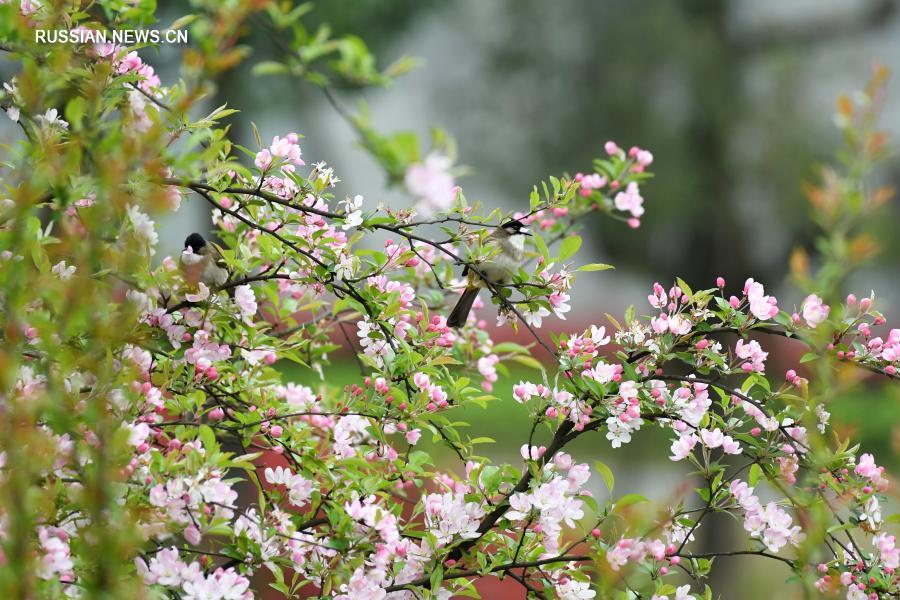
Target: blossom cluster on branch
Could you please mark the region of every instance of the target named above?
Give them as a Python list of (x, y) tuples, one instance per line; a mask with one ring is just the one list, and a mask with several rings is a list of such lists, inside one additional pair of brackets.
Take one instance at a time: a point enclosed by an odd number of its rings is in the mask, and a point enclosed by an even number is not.
[[(216, 77), (241, 61), (243, 25), (261, 20), (289, 51), (283, 62), (256, 65), (259, 74), (290, 74), (322, 88), (342, 115), (332, 81), (382, 86), (403, 70), (403, 64), (378, 71), (360, 39), (309, 35), (300, 11), (275, 3), (246, 1), (228, 8), (205, 4), (183, 21), (201, 41), (184, 53), (183, 79), (167, 87), (135, 49), (101, 45), (44, 48), (28, 41), (28, 28), (56, 24), (63, 16), (34, 2), (2, 4), (4, 49), (23, 69), (3, 96), (3, 106), (23, 137), (4, 152), (0, 214), (2, 348), (0, 363), (0, 584), (10, 597), (94, 597), (105, 593), (193, 599), (254, 597), (258, 580), (288, 597), (308, 595), (344, 599), (472, 596), (483, 578), (510, 577), (531, 597), (594, 598), (599, 590), (623, 590), (657, 599), (712, 597), (704, 583), (716, 557), (750, 554), (781, 562), (808, 588), (853, 599), (897, 596), (900, 553), (880, 511), (889, 480), (873, 456), (832, 435), (826, 405), (797, 369), (767, 377), (772, 339), (789, 338), (809, 347), (805, 362), (848, 363), (896, 381), (900, 364), (900, 329), (889, 329), (872, 296), (835, 303), (812, 293), (792, 312), (755, 280), (694, 290), (683, 280), (651, 286), (647, 307), (573, 333), (565, 322), (578, 277), (597, 277), (609, 265), (580, 263), (578, 225), (595, 212), (639, 226), (652, 153), (607, 142), (591, 173), (549, 177), (510, 215), (469, 201), (455, 183), (449, 142), (439, 135), (427, 154), (405, 135), (380, 135), (363, 116), (348, 116), (365, 147), (414, 198), (414, 208), (396, 210), (342, 189), (334, 168), (303, 154), (302, 135), (287, 131), (247, 148), (231, 141), (226, 106), (197, 118), (197, 104)], [(614, 475), (606, 465), (578, 462), (568, 446), (583, 435), (611, 450), (630, 444), (652, 427), (668, 438), (667, 464), (689, 465), (699, 486), (647, 521), (630, 518), (646, 498), (614, 495)], [(489, 284), (463, 328), (449, 328), (445, 317), (462, 287), (462, 267), (478, 274), (496, 251), (489, 233), (511, 217), (534, 226), (523, 263), (508, 285)], [(153, 218), (189, 200), (208, 204), (226, 282), (190, 281), (181, 266), (202, 259), (199, 247), (163, 248)], [(480, 455), (457, 411), (506, 398), (532, 419), (531, 431), (522, 431), (521, 460), (499, 464)], [(715, 512), (738, 516), (746, 535), (737, 547), (710, 553), (696, 547), (695, 531)], [(110, 8), (105, 14), (65, 13), (78, 27), (121, 27), (153, 15)], [(356, 357), (359, 377), (343, 386), (331, 380), (339, 350)], [(525, 330), (529, 343), (496, 342), (486, 326), (496, 316), (498, 326)], [(496, 385), (515, 365), (532, 368), (535, 376), (511, 386)], [(611, 497), (603, 502), (588, 487), (599, 476)], [(448, 447), (455, 463), (437, 463), (430, 449)], [(288, 363), (300, 366), (303, 381), (288, 381)], [(557, 334), (550, 339), (540, 330), (551, 318)]]

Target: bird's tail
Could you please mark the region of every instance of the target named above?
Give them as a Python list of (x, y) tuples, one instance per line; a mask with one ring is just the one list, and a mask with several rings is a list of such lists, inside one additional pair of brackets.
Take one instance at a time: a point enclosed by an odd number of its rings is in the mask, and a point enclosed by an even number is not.
[(447, 322), (447, 326), (456, 328), (464, 326), (467, 320), (470, 311), (479, 292), (479, 288), (475, 287), (467, 287), (464, 291), (460, 298), (448, 317)]

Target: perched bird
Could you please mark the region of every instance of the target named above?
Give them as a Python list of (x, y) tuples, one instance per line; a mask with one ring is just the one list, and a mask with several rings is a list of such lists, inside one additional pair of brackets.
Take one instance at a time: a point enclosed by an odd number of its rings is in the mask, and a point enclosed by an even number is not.
[(205, 240), (201, 234), (194, 232), (185, 239), (183, 252), (180, 259), (180, 267), (186, 282), (190, 285), (196, 287), (200, 282), (211, 288), (224, 285), (228, 278), (228, 272), (223, 266), (220, 253), (216, 247)]
[(513, 219), (494, 229), (488, 237), (487, 245), (497, 249), (496, 253), (478, 267), (480, 275), (467, 265), (463, 271), (463, 275), (468, 276), (466, 288), (447, 319), (447, 325), (451, 327), (460, 327), (464, 325), (476, 297), (481, 287), (487, 287), (481, 276), (482, 275), (493, 285), (506, 285), (512, 282), (513, 275), (521, 266), (525, 256), (524, 248), (525, 236), (532, 235), (521, 221)]

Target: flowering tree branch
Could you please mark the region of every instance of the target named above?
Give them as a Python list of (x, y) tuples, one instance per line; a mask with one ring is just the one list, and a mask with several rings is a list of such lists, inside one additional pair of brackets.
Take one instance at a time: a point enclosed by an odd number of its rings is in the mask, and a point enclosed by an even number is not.
[[(470, 592), (482, 578), (507, 576), (534, 597), (585, 598), (622, 591), (662, 599), (695, 597), (678, 572), (701, 586), (717, 557), (759, 556), (785, 563), (805, 588), (857, 597), (897, 595), (900, 553), (880, 511), (888, 481), (873, 455), (830, 435), (828, 377), (846, 362), (898, 379), (900, 329), (889, 329), (873, 298), (840, 297), (807, 272), (808, 294), (799, 308), (787, 310), (753, 278), (729, 296), (725, 280), (696, 291), (682, 280), (652, 286), (647, 310), (574, 332), (564, 323), (577, 278), (599, 276), (609, 265), (580, 263), (578, 226), (592, 214), (640, 227), (652, 153), (607, 142), (587, 172), (547, 177), (517, 211), (505, 214), (467, 199), (456, 181), (453, 140), (437, 131), (427, 149), (410, 132), (384, 133), (336, 103), (333, 88), (384, 86), (409, 66), (405, 61), (380, 70), (362, 40), (308, 31), (304, 6), (251, 1), (208, 7), (180, 21), (197, 39), (185, 56), (180, 84), (167, 86), (137, 50), (95, 39), (99, 32), (153, 21), (148, 5), (94, 16), (24, 2), (0, 4), (2, 26), (21, 73), (5, 85), (1, 105), (25, 136), (3, 151), (0, 227), (3, 350), (0, 354), (0, 584), (5, 597), (133, 595), (135, 589), (181, 598), (251, 598), (251, 576), (264, 571), (283, 597), (314, 593), (323, 598), (443, 597)], [(275, 35), (284, 58), (254, 66), (256, 75), (286, 75), (321, 88), (386, 173), (414, 201), (411, 209), (372, 208), (361, 194), (338, 194), (340, 179), (324, 161), (307, 166), (296, 132), (244, 147), (232, 141), (226, 105), (197, 118), (198, 102), (214, 79), (241, 62), (248, 23)], [(687, 466), (698, 486), (658, 516), (642, 510), (647, 498), (614, 495), (614, 474), (607, 465), (579, 463), (565, 450), (585, 436), (620, 449), (649, 425), (660, 429), (671, 444), (667, 461)], [(495, 463), (475, 451), (480, 442), (458, 419), (459, 409), (501, 400), (531, 418), (518, 463)], [(163, 249), (153, 217), (198, 197), (210, 207), (215, 241)], [(859, 175), (881, 159), (880, 138), (853, 106), (841, 110), (859, 164), (838, 189), (861, 189)], [(535, 229), (507, 283), (489, 276), (500, 251), (491, 232), (512, 218)], [(811, 351), (781, 379), (766, 376), (768, 355), (756, 333), (800, 339)], [(738, 548), (706, 553), (693, 535), (715, 513), (734, 515), (746, 534)], [(448, 327), (446, 316), (461, 287), (463, 269), (484, 282), (496, 311), (479, 300), (461, 328)], [(820, 192), (827, 228), (860, 202)], [(35, 44), (34, 28), (59, 29), (61, 22), (77, 33), (76, 44)], [(486, 324), (497, 315), (497, 327), (525, 327), (533, 343), (495, 342)], [(498, 385), (499, 377), (519, 365), (535, 374), (511, 387)], [(332, 359), (340, 348), (357, 360), (359, 375), (346, 375)], [(602, 479), (611, 497), (603, 503), (585, 488), (591, 477)], [(456, 464), (439, 463), (428, 442), (449, 447)], [(558, 317), (552, 341), (539, 329)], [(375, 246), (374, 231), (392, 238)]]

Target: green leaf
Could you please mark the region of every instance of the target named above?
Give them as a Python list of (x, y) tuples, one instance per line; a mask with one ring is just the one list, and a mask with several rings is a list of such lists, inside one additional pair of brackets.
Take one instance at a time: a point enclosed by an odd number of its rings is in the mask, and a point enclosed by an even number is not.
[(805, 363), (810, 362), (819, 358), (819, 355), (813, 352), (807, 352), (801, 357), (799, 362), (802, 364)]
[(542, 237), (538, 235), (533, 235), (532, 239), (534, 243), (541, 255), (545, 260), (545, 261), (549, 261), (549, 250), (546, 243)]
[(208, 453), (212, 453), (218, 451), (218, 446), (214, 432), (209, 426), (204, 424), (199, 426), (198, 436), (202, 443), (204, 448)]
[(589, 263), (578, 268), (577, 271), (587, 272), (598, 271), (602, 271), (615, 269), (615, 267), (611, 265), (603, 263)]
[(473, 445), (479, 444), (490, 443), (494, 443), (497, 441), (492, 438), (488, 437), (477, 437), (469, 440), (469, 443)]
[(575, 255), (582, 245), (582, 240), (580, 236), (574, 235), (564, 239), (561, 244), (559, 250), (558, 260), (563, 261)]
[(629, 506), (650, 501), (644, 496), (639, 494), (634, 493), (632, 494), (628, 494), (622, 497), (617, 501), (615, 503), (615, 509), (625, 508)]
[(263, 61), (254, 65), (251, 70), (252, 75), (256, 76), (277, 75), (287, 73), (288, 71), (287, 67), (282, 63), (275, 61)]
[(260, 135), (257, 127), (255, 123), (251, 121), (251, 126), (254, 136), (258, 148), (262, 148), (262, 144)]
[(675, 278), (678, 285), (687, 296), (689, 300), (693, 297), (693, 293), (691, 289), (683, 279), (679, 278)]
[(759, 464), (754, 463), (751, 467), (749, 473), (748, 479), (750, 487), (756, 487), (757, 483), (762, 475), (762, 470)]
[(169, 26), (168, 30), (173, 31), (183, 29), (188, 25), (198, 18), (198, 16), (193, 14), (187, 14), (177, 19)]
[(614, 488), (614, 475), (610, 468), (604, 463), (600, 461), (595, 461), (594, 467), (603, 479), (611, 495), (612, 495)]
[(74, 130), (80, 130), (81, 128), (82, 121), (86, 108), (86, 102), (84, 98), (80, 96), (75, 96), (66, 104), (65, 111), (66, 120), (70, 123)]
[(509, 358), (525, 366), (539, 370), (543, 368), (540, 362), (530, 356), (524, 355), (517, 355)]
[(496, 354), (510, 353), (517, 354), (527, 354), (529, 349), (519, 344), (512, 342), (502, 342), (492, 347), (492, 352)]

